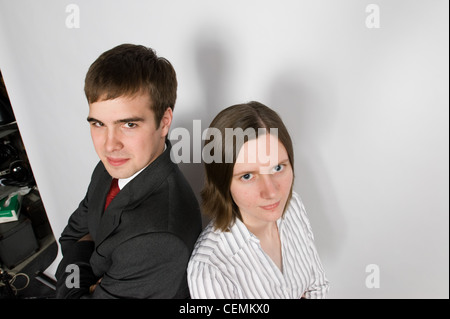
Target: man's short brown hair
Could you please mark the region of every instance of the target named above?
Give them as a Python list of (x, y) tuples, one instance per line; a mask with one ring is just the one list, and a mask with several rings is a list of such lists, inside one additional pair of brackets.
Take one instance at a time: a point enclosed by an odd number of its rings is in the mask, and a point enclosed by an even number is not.
[(123, 96), (131, 97), (141, 93), (148, 93), (150, 98), (151, 107), (155, 114), (156, 125), (158, 127), (165, 111), (169, 108), (174, 109), (177, 93), (177, 84), (176, 73), (173, 67), (169, 61), (162, 57), (158, 57), (153, 49), (141, 45), (127, 44), (122, 44), (111, 49), (100, 55), (94, 63), (90, 66), (85, 79), (85, 85), (84, 89), (89, 104), (101, 101), (113, 99)]

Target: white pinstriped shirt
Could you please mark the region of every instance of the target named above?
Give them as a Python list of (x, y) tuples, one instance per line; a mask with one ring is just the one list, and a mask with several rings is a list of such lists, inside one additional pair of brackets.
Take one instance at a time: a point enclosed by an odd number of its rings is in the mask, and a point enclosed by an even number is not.
[(329, 290), (329, 284), (315, 246), (312, 230), (303, 204), (297, 193), (293, 192), (292, 198), (283, 218), (277, 221), (282, 248), (282, 272), (261, 247), (259, 239), (250, 232), (238, 218), (228, 233), (213, 229), (212, 222), (204, 229), (196, 244), (188, 266), (188, 283), (192, 299), (204, 298), (235, 299), (292, 299), (304, 297), (309, 298), (324, 298)]

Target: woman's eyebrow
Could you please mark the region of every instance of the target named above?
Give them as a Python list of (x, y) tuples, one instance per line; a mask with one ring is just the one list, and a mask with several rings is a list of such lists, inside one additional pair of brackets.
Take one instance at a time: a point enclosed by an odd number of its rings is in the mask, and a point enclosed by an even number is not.
[(259, 171), (255, 170), (257, 171), (249, 170), (241, 170), (243, 171), (239, 171), (233, 174), (234, 178), (236, 176), (241, 176), (247, 174), (253, 174)]
[[(244, 170), (240, 170), (235, 173), (233, 173), (233, 176), (240, 176), (246, 174), (254, 174), (259, 172), (259, 170), (250, 169), (248, 170), (242, 169)], [(285, 165), (290, 163), (290, 162), (288, 158), (286, 158), (279, 161), (277, 165), (281, 165), (279, 164)]]

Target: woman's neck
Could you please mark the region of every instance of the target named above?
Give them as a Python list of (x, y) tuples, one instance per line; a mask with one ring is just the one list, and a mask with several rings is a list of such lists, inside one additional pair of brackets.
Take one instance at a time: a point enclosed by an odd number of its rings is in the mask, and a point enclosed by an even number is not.
[(249, 231), (253, 234), (259, 239), (261, 240), (267, 238), (273, 238), (274, 236), (278, 236), (278, 231), (277, 222), (275, 221), (273, 222), (262, 222), (249, 224), (244, 222), (244, 223)]
[(279, 235), (277, 221), (271, 222), (260, 223), (256, 225), (246, 225), (250, 232), (251, 232), (259, 239), (261, 247), (279, 269), (281, 272), (283, 271), (282, 258), (281, 240)]

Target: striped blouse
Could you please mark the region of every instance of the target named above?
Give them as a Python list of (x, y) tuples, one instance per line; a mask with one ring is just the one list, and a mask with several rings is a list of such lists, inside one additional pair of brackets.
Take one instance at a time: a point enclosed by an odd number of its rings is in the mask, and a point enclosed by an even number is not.
[(281, 298), (292, 299), (304, 297), (309, 298), (324, 298), (329, 290), (329, 284), (315, 246), (312, 230), (303, 204), (298, 194), (294, 193), (284, 216), (277, 221), (282, 248), (282, 272), (263, 250), (257, 237), (253, 235), (238, 218), (228, 233), (213, 229), (212, 222), (204, 229), (196, 244), (188, 266), (188, 280), (191, 298), (227, 298), (272, 299)]

